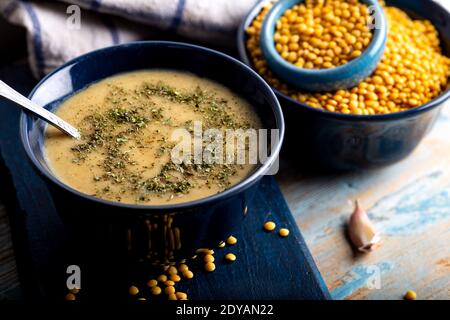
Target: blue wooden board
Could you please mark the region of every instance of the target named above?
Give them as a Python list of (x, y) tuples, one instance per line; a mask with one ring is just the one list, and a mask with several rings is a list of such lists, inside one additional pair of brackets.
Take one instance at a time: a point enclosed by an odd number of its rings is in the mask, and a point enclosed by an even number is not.
[[(213, 273), (207, 274), (201, 271), (201, 266), (194, 260), (190, 265), (196, 275), (193, 280), (179, 284), (179, 290), (188, 292), (190, 299), (198, 300), (221, 299), (326, 299), (330, 297), (327, 289), (299, 230), (273, 177), (265, 177), (253, 202), (249, 207), (249, 213), (242, 226), (235, 234), (238, 239), (238, 245), (216, 250), (217, 270)], [(76, 250), (69, 237), (54, 207), (52, 199), (45, 184), (34, 171), (27, 159), (20, 142), (18, 124), (20, 111), (3, 100), (0, 103), (0, 174), (3, 199), (9, 211), (20, 279), (25, 297), (30, 299), (53, 300), (63, 299), (65, 283), (65, 271), (68, 264), (89, 265), (89, 261), (83, 260), (83, 253)], [(81, 300), (123, 299), (121, 292), (126, 293), (126, 288), (132, 283), (144, 288), (145, 281), (151, 277), (150, 272), (133, 267), (123, 274), (108, 274), (108, 266), (95, 265), (80, 296)], [(26, 94), (34, 84), (25, 65), (0, 69), (0, 78), (22, 92)], [(289, 228), (291, 232), (288, 238), (281, 238), (275, 233), (268, 233), (262, 230), (263, 223), (269, 219), (275, 221), (277, 225)], [(223, 263), (223, 256), (230, 251), (236, 254), (238, 260), (231, 264)], [(147, 297), (149, 293), (142, 289), (142, 295)]]

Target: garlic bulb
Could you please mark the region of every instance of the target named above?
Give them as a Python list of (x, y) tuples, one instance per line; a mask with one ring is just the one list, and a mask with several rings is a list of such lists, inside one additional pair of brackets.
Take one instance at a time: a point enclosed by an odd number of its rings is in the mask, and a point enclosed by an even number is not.
[(374, 250), (381, 239), (377, 233), (365, 210), (361, 207), (359, 202), (357, 199), (355, 202), (355, 208), (350, 218), (348, 226), (349, 235), (350, 239), (353, 244), (359, 251), (366, 252)]

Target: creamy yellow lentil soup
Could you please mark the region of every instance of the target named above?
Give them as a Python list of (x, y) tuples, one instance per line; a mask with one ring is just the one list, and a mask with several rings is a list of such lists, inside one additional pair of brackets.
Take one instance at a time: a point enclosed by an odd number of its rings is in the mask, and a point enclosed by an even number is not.
[(171, 152), (175, 144), (172, 138), (173, 130), (183, 128), (192, 134), (194, 125), (201, 120), (203, 132), (211, 127), (223, 132), (227, 129), (261, 128), (261, 122), (249, 103), (222, 85), (196, 75), (179, 71), (163, 70), (143, 70), (110, 77), (92, 85), (69, 98), (57, 109), (56, 114), (81, 130), (82, 140), (72, 139), (50, 126), (46, 130), (45, 148), (47, 160), (54, 174), (63, 182), (81, 192), (103, 199), (125, 203), (155, 205), (186, 202), (206, 197), (220, 192), (238, 183), (250, 174), (255, 168), (254, 164), (188, 163), (177, 164), (172, 161)]

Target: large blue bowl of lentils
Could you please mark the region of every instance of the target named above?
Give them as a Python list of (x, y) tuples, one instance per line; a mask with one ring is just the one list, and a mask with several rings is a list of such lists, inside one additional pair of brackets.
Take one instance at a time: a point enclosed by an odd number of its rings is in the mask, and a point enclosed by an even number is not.
[(324, 93), (302, 92), (290, 88), (274, 76), (261, 56), (261, 51), (257, 45), (259, 38), (258, 32), (271, 1), (263, 1), (255, 5), (241, 24), (238, 33), (237, 42), (240, 59), (260, 73), (271, 86), (280, 100), (286, 120), (286, 141), (293, 156), (309, 165), (342, 170), (353, 170), (384, 166), (397, 162), (410, 155), (434, 124), (439, 115), (442, 105), (450, 96), (448, 81), (450, 66), (450, 14), (444, 7), (431, 0), (389, 0), (383, 7), (388, 23), (388, 36), (385, 54), (377, 68), (369, 78), (352, 89)]

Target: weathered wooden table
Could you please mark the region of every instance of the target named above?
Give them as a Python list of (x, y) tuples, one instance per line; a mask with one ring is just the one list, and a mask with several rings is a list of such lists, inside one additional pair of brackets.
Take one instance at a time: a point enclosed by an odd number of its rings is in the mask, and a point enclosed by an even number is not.
[[(295, 163), (286, 163), (278, 178), (282, 190), (331, 293), (334, 299), (401, 299), (406, 290), (416, 290), (419, 299), (450, 299), (450, 100), (444, 106), (441, 116), (433, 129), (411, 156), (405, 160), (386, 168), (350, 174), (320, 175), (307, 174), (304, 169), (296, 167)], [(347, 241), (345, 228), (347, 220), (353, 209), (349, 201), (358, 198), (368, 211), (370, 217), (382, 235), (382, 243), (380, 248), (368, 254), (359, 254), (354, 252)]]

